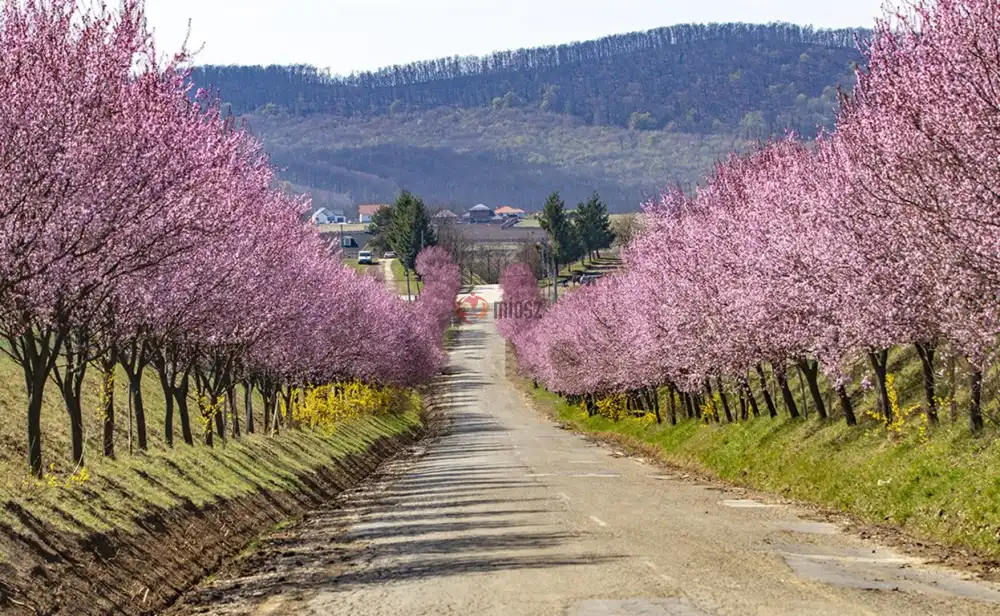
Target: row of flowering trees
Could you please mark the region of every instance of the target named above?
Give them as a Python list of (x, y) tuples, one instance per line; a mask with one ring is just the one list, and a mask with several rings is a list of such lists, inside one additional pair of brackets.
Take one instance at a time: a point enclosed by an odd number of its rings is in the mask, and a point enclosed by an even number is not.
[[(0, 333), (3, 350), (22, 367), (27, 396), (27, 450), (31, 472), (42, 473), (42, 398), (56, 390), (64, 400), (72, 435), (72, 460), (82, 465), (84, 453), (83, 383), (92, 369), (103, 375), (104, 455), (114, 455), (115, 424), (114, 376), (120, 368), (127, 375), (139, 449), (148, 447), (141, 384), (150, 374), (158, 377), (166, 403), (165, 434), (170, 446), (176, 418), (185, 442), (223, 433), (225, 420), (217, 407), (241, 385), (247, 393), (246, 431), (254, 431), (250, 391), (263, 396), (266, 427), (275, 429), (295, 387), (359, 380), (377, 386), (409, 386), (427, 381), (440, 366), (442, 333), (457, 279), (435, 253), (425, 258), (428, 279), (440, 280), (421, 301), (408, 305), (371, 278), (354, 276), (300, 220), (308, 204), (275, 189), (276, 179), (258, 142), (223, 116), (206, 93), (189, 91), (182, 54), (163, 60), (146, 29), (141, 1), (127, 0), (117, 9), (85, 8), (73, 0), (28, 0), (4, 3), (0, 17), (0, 189)], [(201, 422), (192, 423), (189, 402), (195, 402)]]
[[(727, 392), (740, 397), (744, 411), (777, 413), (765, 382), (772, 377), (791, 416), (800, 414), (788, 385), (788, 369), (800, 369), (820, 417), (829, 416), (820, 387), (820, 370), (827, 375), (847, 423), (856, 423), (847, 378), (858, 361), (870, 364), (884, 419), (894, 421), (886, 383), (888, 348), (914, 344), (923, 367), (926, 421), (939, 420), (935, 381), (937, 351), (945, 344), (965, 356), (971, 366), (969, 424), (975, 433), (984, 427), (980, 400), (984, 370), (1000, 334), (1000, 87), (1000, 4), (994, 0), (914, 0), (897, 13), (887, 13), (877, 25), (873, 40), (862, 45), (867, 60), (853, 93), (843, 99), (835, 131), (807, 145), (792, 135), (722, 161), (693, 195), (670, 189), (644, 207), (645, 231), (622, 252), (627, 271), (569, 295), (538, 318), (501, 322), (501, 331), (515, 345), (521, 368), (554, 391), (585, 397), (666, 387), (679, 394), (682, 406), (698, 408), (698, 397), (715, 391), (730, 416)], [(505, 301), (530, 293), (519, 270), (505, 276)], [(752, 383), (760, 382), (764, 400), (757, 401)]]

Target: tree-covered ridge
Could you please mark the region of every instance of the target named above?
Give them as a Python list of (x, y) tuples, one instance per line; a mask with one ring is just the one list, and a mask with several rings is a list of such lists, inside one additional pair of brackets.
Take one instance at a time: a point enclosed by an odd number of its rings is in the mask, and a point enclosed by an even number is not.
[(741, 127), (764, 134), (789, 128), (811, 135), (818, 124), (830, 125), (835, 87), (851, 83), (853, 63), (860, 58), (854, 38), (865, 31), (815, 29), (788, 24), (739, 24), (675, 25), (639, 33), (610, 36), (594, 41), (495, 53), (489, 56), (443, 58), (339, 77), (310, 66), (206, 66), (195, 68), (194, 82), (217, 89), (238, 115), (261, 110), (284, 110), (298, 115), (325, 114), (372, 116), (444, 107), (526, 107), (576, 116), (591, 124), (627, 126), (636, 130), (660, 128), (703, 133), (729, 132)]

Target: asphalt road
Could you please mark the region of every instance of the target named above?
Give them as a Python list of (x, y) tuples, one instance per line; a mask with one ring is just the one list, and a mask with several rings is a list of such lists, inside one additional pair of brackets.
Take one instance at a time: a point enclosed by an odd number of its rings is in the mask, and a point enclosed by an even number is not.
[[(795, 507), (746, 498), (740, 491), (689, 480), (570, 434), (533, 412), (505, 378), (504, 347), (490, 318), (464, 327), (452, 355), (444, 431), (407, 456), (389, 464), (375, 481), (269, 540), (242, 570), (209, 582), (186, 599), (176, 613), (363, 615), (676, 615), (897, 615), (1000, 614), (1000, 590), (849, 535), (832, 524), (813, 522)], [(494, 289), (480, 289), (480, 294), (493, 301)]]

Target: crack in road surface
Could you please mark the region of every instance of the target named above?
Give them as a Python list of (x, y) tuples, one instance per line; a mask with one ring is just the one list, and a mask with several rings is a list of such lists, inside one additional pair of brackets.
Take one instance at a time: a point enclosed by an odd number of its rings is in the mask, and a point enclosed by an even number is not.
[[(421, 448), (388, 463), (374, 480), (307, 517), (301, 524), (274, 534), (181, 601), (170, 613), (233, 615), (573, 615), (790, 615), (1000, 615), (1000, 589), (951, 571), (933, 567), (839, 531), (836, 526), (805, 521), (794, 508), (741, 498), (741, 491), (687, 481), (616, 454), (540, 419), (505, 378), (504, 345), (488, 316), (484, 321), (463, 327), (446, 375), (445, 429)], [(475, 290), (490, 301), (498, 299), (495, 286)]]

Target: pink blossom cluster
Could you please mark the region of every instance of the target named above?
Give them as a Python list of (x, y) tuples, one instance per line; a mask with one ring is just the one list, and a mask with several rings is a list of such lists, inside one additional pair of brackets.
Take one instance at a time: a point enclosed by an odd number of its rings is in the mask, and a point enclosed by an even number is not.
[(667, 385), (695, 393), (720, 376), (738, 389), (769, 363), (780, 380), (789, 362), (808, 373), (818, 360), (846, 404), (846, 376), (857, 361), (870, 361), (884, 393), (885, 350), (897, 345), (916, 344), (924, 365), (928, 413), (933, 420), (934, 350), (945, 344), (967, 357), (973, 367), (971, 423), (975, 431), (983, 424), (978, 407), (983, 365), (994, 351), (1000, 327), (1000, 92), (1000, 4), (992, 0), (916, 0), (878, 22), (873, 40), (860, 44), (867, 60), (852, 94), (844, 97), (836, 129), (809, 145), (789, 135), (723, 161), (692, 195), (672, 188), (644, 206), (645, 231), (623, 251), (625, 272), (568, 295), (533, 323), (501, 322), (500, 331), (515, 344), (522, 367), (555, 392), (580, 395)]
[(34, 471), (40, 471), (41, 451), (38, 415), (46, 382), (53, 379), (67, 403), (75, 441), (81, 445), (80, 388), (87, 367), (96, 363), (113, 372), (119, 362), (133, 379), (137, 415), (142, 413), (138, 382), (147, 366), (158, 370), (169, 405), (176, 399), (185, 414), (188, 382), (214, 399), (241, 383), (273, 400), (283, 388), (358, 379), (387, 386), (425, 383), (440, 366), (444, 295), (454, 296), (453, 272), (437, 252), (423, 256), (429, 290), (425, 299), (410, 306), (374, 279), (356, 276), (302, 219), (309, 203), (283, 192), (259, 142), (223, 114), (206, 91), (191, 92), (183, 54), (162, 60), (146, 28), (141, 2), (129, 0), (113, 11), (99, 4), (89, 10), (73, 0), (27, 0), (4, 4), (0, 18), (0, 187), (0, 331), (6, 340), (4, 348), (24, 369), (29, 398), (29, 460)]
[[(416, 257), (416, 270), (422, 281), (422, 288), (417, 302), (417, 306), (423, 318), (428, 321), (427, 327), (434, 331), (443, 332), (450, 324), (455, 316), (455, 300), (461, 289), (461, 276), (459, 267), (453, 260), (448, 251), (441, 247), (434, 246), (423, 249)], [(443, 336), (438, 336), (436, 340), (443, 341)]]

